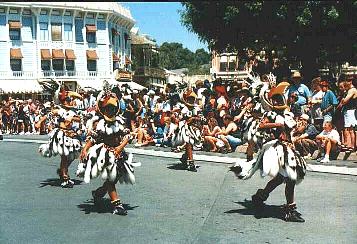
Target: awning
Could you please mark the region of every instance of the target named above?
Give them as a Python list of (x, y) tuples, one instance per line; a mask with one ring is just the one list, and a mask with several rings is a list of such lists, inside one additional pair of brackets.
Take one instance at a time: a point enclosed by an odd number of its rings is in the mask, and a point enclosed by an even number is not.
[(9, 21), (9, 29), (21, 29), (22, 25), (21, 25), (20, 21)]
[(51, 60), (52, 58), (51, 54), (49, 49), (41, 49), (41, 59), (44, 60)]
[(117, 84), (121, 86), (125, 84), (127, 84), (131, 89), (132, 90), (140, 90), (140, 91), (144, 89), (145, 89), (147, 88), (135, 82), (117, 82)]
[(67, 60), (75, 60), (76, 58), (76, 57), (73, 50), (71, 49), (66, 49), (65, 51), (65, 55)]
[(119, 57), (113, 52), (112, 54), (113, 58), (113, 61), (119, 61)]
[(20, 48), (16, 49), (12, 48), (10, 50), (10, 59), (22, 59), (23, 57), (22, 52), (21, 54), (21, 50)]
[(86, 32), (96, 32), (97, 30), (95, 25), (86, 25)]
[(62, 49), (53, 49), (52, 52), (52, 58), (55, 59), (65, 59), (65, 56)]
[(88, 50), (86, 51), (87, 59), (90, 60), (94, 60), (99, 59), (95, 50)]
[[(103, 80), (100, 80), (96, 79), (98, 80), (77, 80), (77, 83), (81, 89), (85, 90), (89, 90), (93, 89), (98, 91), (102, 90), (103, 86)], [(109, 84), (114, 85), (116, 84), (116, 81), (113, 79), (107, 79), (105, 80), (109, 82)]]
[(43, 91), (43, 89), (38, 82), (39, 81), (33, 80), (0, 80), (0, 89), (4, 94), (19, 93), (27, 93), (25, 94), (39, 93)]
[(127, 57), (129, 56), (125, 56), (125, 64), (127, 65), (132, 63), (131, 60)]

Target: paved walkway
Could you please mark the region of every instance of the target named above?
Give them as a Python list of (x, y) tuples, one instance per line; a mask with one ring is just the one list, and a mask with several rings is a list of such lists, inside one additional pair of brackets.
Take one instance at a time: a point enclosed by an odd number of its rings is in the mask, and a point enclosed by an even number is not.
[(64, 189), (60, 188), (56, 170), (59, 165), (59, 157), (43, 158), (37, 152), (38, 144), (32, 143), (0, 142), (0, 224), (0, 244), (17, 243), (35, 244), (50, 243), (123, 243), (134, 244), (165, 243), (232, 244), (243, 243), (356, 243), (357, 233), (355, 229), (357, 225), (357, 177), (353, 176), (309, 172), (303, 182), (296, 187), (296, 192), (298, 208), (305, 219), (306, 223), (287, 223), (280, 219), (282, 214), (280, 205), (285, 203), (284, 186), (278, 187), (270, 196), (263, 214), (257, 216), (249, 197), (266, 184), (269, 178), (261, 178), (258, 173), (248, 181), (238, 180), (225, 163), (199, 162), (201, 166), (196, 173), (177, 169), (177, 159), (139, 155), (134, 155), (134, 160), (142, 162), (142, 166), (135, 169), (136, 185), (117, 185), (120, 196), (128, 211), (128, 216), (116, 216), (111, 214), (108, 196), (104, 198), (103, 208), (95, 208), (90, 192), (102, 184), (102, 180), (96, 179), (87, 184), (74, 176), (78, 160), (71, 165), (69, 171), (76, 183), (73, 189)]

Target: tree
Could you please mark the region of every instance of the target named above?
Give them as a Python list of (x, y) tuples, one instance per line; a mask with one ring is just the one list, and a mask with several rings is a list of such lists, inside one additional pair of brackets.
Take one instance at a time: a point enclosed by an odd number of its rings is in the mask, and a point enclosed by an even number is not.
[(159, 54), (160, 66), (167, 69), (173, 69), (188, 68), (190, 74), (195, 72), (202, 73), (207, 71), (199, 66), (204, 64), (208, 64), (210, 60), (210, 54), (203, 49), (197, 49), (195, 53), (186, 48), (183, 48), (183, 45), (180, 43), (172, 43), (164, 42), (159, 48)]
[(246, 48), (273, 50), (286, 50), (285, 54), (289, 61), (296, 58), (302, 62), (304, 75), (307, 79), (311, 79), (317, 72), (318, 65), (322, 65), (321, 62), (328, 63), (340, 63), (344, 61), (356, 62), (356, 37), (357, 31), (355, 19), (355, 15), (357, 8), (357, 0), (352, 1), (263, 1), (225, 1), (203, 2), (195, 1), (182, 3), (184, 9), (181, 13), (181, 21), (189, 30), (198, 34), (201, 40), (209, 43), (209, 47), (218, 51), (233, 50), (243, 53)]

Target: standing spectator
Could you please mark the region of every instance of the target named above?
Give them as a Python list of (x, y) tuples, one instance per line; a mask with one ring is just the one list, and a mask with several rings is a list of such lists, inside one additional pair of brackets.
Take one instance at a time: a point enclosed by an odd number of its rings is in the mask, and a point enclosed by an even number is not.
[(320, 106), (323, 117), (323, 120), (324, 122), (329, 121), (331, 122), (333, 117), (335, 107), (337, 106), (338, 102), (336, 97), (334, 93), (329, 89), (329, 85), (327, 81), (322, 81), (321, 84), (322, 90), (324, 93), (324, 95), (322, 99), (321, 106)]
[(296, 73), (295, 71), (291, 77), (292, 83), (288, 90), (288, 97), (290, 97), (292, 93), (297, 93), (297, 95), (298, 95), (296, 104), (301, 107), (302, 112), (305, 113), (307, 108), (307, 105), (310, 103), (311, 99), (311, 93), (307, 86), (301, 83), (302, 79), (300, 72), (296, 71)]
[(324, 156), (322, 157), (320, 162), (322, 163), (326, 163), (330, 162), (330, 154), (333, 153), (337, 153), (338, 149), (338, 147), (340, 144), (340, 136), (338, 132), (334, 129), (331, 121), (325, 121), (323, 125), (323, 131), (318, 135), (316, 137), (317, 142), (319, 146), (319, 149), (324, 152)]
[(351, 79), (347, 79), (346, 75), (340, 75), (340, 83), (343, 83), (344, 88), (346, 92), (346, 94), (340, 102), (341, 103), (337, 106), (338, 110), (342, 108), (344, 120), (344, 130), (343, 132), (345, 144), (345, 149), (350, 152), (354, 151), (355, 149), (356, 138), (354, 129), (357, 125), (356, 113), (357, 99), (357, 89), (353, 85)]
[(312, 89), (311, 106), (310, 111), (312, 122), (313, 123), (320, 121), (324, 120), (323, 119), (321, 111), (321, 104), (324, 93), (322, 90), (321, 85), (321, 79), (322, 78), (318, 77), (312, 80)]

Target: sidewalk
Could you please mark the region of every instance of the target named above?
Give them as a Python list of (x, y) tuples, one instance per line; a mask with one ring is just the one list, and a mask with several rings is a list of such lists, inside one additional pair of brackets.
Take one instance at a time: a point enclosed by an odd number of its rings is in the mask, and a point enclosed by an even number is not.
[[(357, 157), (356, 153), (352, 153), (348, 158), (348, 160), (342, 160), (345, 155), (341, 152), (337, 159), (338, 160), (331, 160), (331, 162), (322, 164), (314, 160), (307, 160), (308, 164), (307, 170), (316, 172), (331, 173), (340, 174), (353, 175), (357, 176)], [(199, 151), (194, 151), (194, 159), (198, 161), (205, 161), (218, 163), (231, 164), (235, 163), (235, 158), (245, 158), (245, 154), (246, 146), (239, 146), (235, 152), (227, 154)], [(179, 159), (183, 153), (177, 153), (171, 152), (170, 148), (157, 147), (153, 146), (138, 147), (136, 148), (131, 144), (127, 146), (126, 151), (136, 154), (170, 158), (175, 158)], [(4, 135), (4, 142), (38, 143), (39, 144), (47, 142), (48, 136), (46, 135)]]

